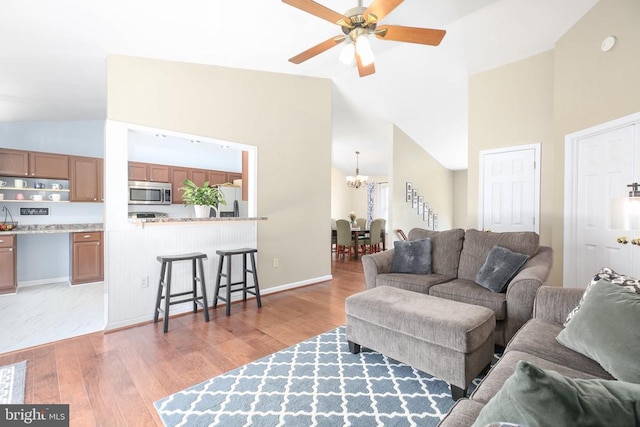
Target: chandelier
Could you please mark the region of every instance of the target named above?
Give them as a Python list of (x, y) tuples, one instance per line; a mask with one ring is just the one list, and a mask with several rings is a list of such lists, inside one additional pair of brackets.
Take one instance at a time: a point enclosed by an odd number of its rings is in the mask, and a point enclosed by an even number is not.
[(359, 172), (359, 166), (358, 161), (359, 151), (356, 151), (356, 172), (355, 177), (349, 176), (346, 178), (348, 187), (359, 189), (362, 185), (367, 184), (368, 176), (360, 175)]

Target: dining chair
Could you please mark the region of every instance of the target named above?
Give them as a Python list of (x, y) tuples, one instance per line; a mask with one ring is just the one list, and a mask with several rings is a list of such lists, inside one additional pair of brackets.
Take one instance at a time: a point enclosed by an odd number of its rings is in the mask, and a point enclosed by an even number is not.
[(364, 239), (359, 242), (362, 248), (362, 252), (365, 253), (368, 246), (369, 250), (369, 253), (379, 252), (382, 241), (382, 234), (384, 225), (386, 221), (380, 218), (372, 220), (368, 236)]
[(331, 251), (332, 253), (337, 250), (337, 232), (336, 219), (332, 217), (331, 222)]
[(340, 219), (336, 221), (337, 233), (337, 251), (336, 253), (337, 257), (345, 253), (345, 249), (351, 256), (352, 242), (352, 234), (350, 225), (349, 221)]
[(358, 226), (361, 230), (365, 230), (367, 225), (367, 220), (364, 218), (358, 218), (357, 217), (356, 222)]

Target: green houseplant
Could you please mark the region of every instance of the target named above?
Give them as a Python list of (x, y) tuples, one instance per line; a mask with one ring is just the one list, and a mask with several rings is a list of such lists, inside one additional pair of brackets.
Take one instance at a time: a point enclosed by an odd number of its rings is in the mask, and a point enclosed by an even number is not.
[(192, 181), (187, 179), (182, 182), (184, 186), (180, 189), (183, 191), (183, 200), (185, 205), (193, 205), (196, 217), (201, 218), (209, 217), (210, 208), (214, 208), (217, 212), (219, 204), (226, 205), (226, 201), (223, 193), (218, 186), (210, 186), (208, 181), (203, 184), (203, 186), (198, 186)]

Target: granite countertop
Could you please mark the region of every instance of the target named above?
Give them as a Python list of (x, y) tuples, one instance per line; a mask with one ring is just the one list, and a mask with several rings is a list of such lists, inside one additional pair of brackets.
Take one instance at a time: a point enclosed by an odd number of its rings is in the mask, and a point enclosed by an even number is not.
[(268, 220), (268, 217), (233, 217), (211, 218), (175, 218), (170, 217), (166, 218), (142, 218), (130, 219), (129, 222), (136, 224), (172, 224), (203, 222), (221, 222), (254, 221)]
[(2, 232), (2, 234), (29, 234), (58, 233), (81, 232), (88, 232), (103, 231), (103, 223), (77, 223), (75, 224), (44, 224), (22, 225), (18, 225), (14, 230)]

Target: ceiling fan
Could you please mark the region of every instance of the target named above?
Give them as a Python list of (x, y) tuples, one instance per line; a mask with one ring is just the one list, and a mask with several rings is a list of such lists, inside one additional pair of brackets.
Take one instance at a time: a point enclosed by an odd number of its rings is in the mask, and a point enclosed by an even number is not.
[(358, 6), (348, 10), (343, 14), (334, 11), (312, 0), (281, 0), (285, 3), (342, 27), (343, 35), (335, 36), (289, 59), (291, 63), (299, 64), (345, 41), (343, 50), (340, 55), (340, 61), (349, 64), (355, 58), (360, 78), (375, 73), (373, 54), (369, 44), (368, 37), (371, 33), (380, 39), (429, 45), (435, 46), (439, 45), (445, 34), (446, 30), (431, 29), (390, 25), (377, 25), (380, 21), (400, 4), (404, 0), (374, 0), (368, 8), (362, 7), (362, 0), (358, 0)]

